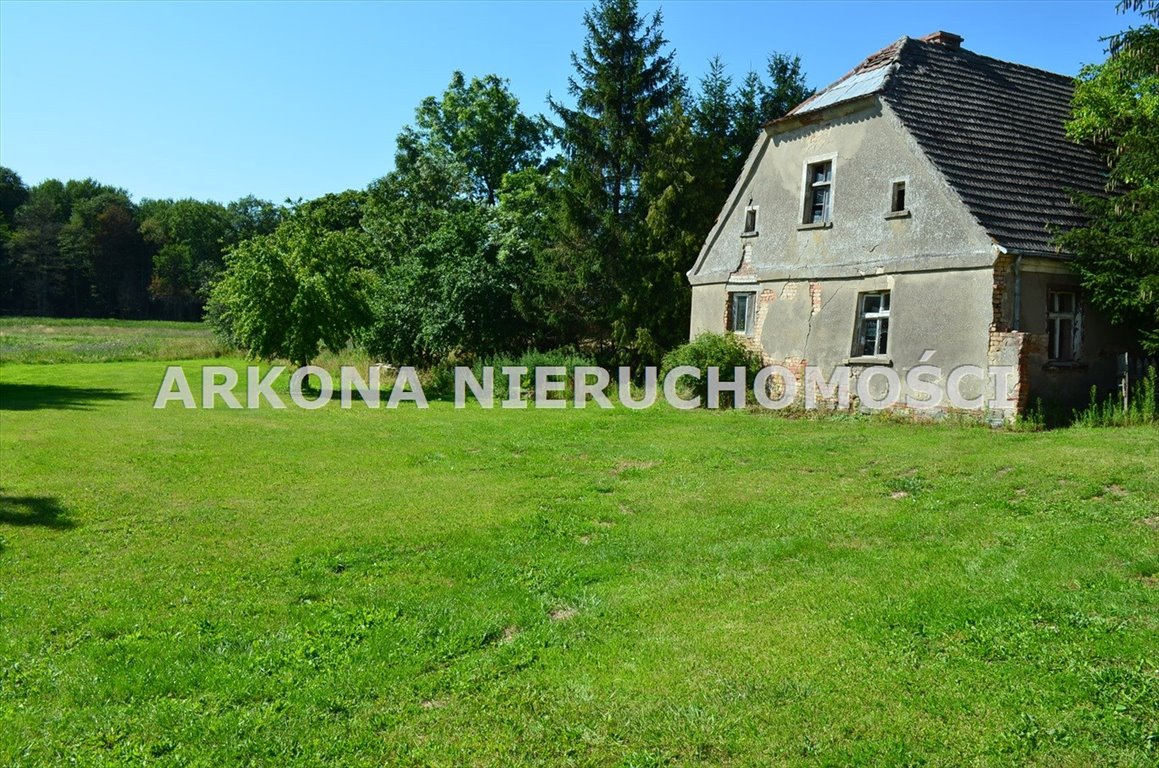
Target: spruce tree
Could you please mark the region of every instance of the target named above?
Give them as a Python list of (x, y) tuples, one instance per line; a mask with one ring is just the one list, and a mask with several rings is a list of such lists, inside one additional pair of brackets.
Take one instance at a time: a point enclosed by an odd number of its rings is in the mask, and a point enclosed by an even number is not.
[(647, 20), (640, 15), (635, 0), (601, 0), (583, 16), (587, 33), (582, 51), (571, 56), (576, 75), (569, 78), (569, 92), (575, 101), (574, 109), (552, 99), (550, 103), (560, 121), (557, 134), (564, 157), (563, 170), (566, 181), (561, 197), (563, 205), (559, 257), (576, 279), (567, 289), (576, 295), (561, 298), (561, 305), (579, 307), (584, 316), (581, 342), (595, 342), (608, 352), (613, 326), (622, 298), (644, 289), (637, 276), (627, 265), (632, 247), (638, 247), (644, 211), (639, 201), (640, 181), (656, 139), (660, 121), (684, 86), (661, 30), (662, 18), (658, 11)]

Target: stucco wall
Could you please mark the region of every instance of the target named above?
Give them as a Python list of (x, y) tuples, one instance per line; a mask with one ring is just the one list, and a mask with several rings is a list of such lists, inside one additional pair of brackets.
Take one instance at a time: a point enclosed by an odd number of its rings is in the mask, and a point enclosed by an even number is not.
[[(762, 281), (754, 285), (732, 285), (724, 292), (719, 284), (693, 287), (695, 328), (722, 331), (728, 291), (737, 290), (754, 291), (758, 301), (753, 333), (744, 339), (770, 363), (784, 364), (795, 370), (807, 365), (820, 367), (827, 377), (836, 366), (850, 364), (856, 374), (873, 363), (891, 366), (903, 382), (902, 397), (909, 393), (903, 383), (909, 370), (921, 364), (938, 366), (947, 372), (960, 365), (987, 366), (993, 277), (992, 269), (889, 274), (868, 277), (793, 281)], [(853, 354), (859, 292), (890, 290), (891, 294), (888, 354), (885, 359), (868, 361)], [(983, 393), (979, 382), (967, 378), (961, 390), (964, 397), (973, 398)], [(885, 382), (875, 379), (870, 390), (877, 396), (884, 394)], [(716, 317), (715, 327), (707, 322)]]
[[(764, 138), (755, 150), (752, 158), (689, 278), (694, 285), (724, 282), (740, 263), (743, 245), (750, 245), (752, 263), (759, 279), (850, 277), (881, 268), (887, 271), (926, 270), (992, 264), (994, 255), (991, 242), (887, 107), (875, 100), (870, 105), (823, 124), (806, 126)], [(826, 159), (833, 161), (832, 227), (824, 229), (803, 229), (804, 175), (808, 163)], [(905, 180), (908, 218), (887, 218), (893, 181)], [(757, 237), (743, 237), (745, 210), (750, 203), (758, 208)]]
[(722, 284), (708, 284), (696, 287), (693, 290), (690, 330), (690, 339), (705, 331), (720, 332), (724, 330), (726, 302), (726, 285)]
[[(806, 365), (817, 366), (827, 375), (837, 366), (851, 364), (855, 378), (871, 364), (852, 354), (860, 292), (884, 290), (891, 291), (890, 338), (887, 359), (871, 361), (891, 367), (903, 382), (911, 368), (925, 363), (948, 371), (965, 364), (986, 366), (992, 322), (995, 251), (991, 241), (911, 139), (888, 107), (875, 100), (827, 122), (768, 136), (754, 148), (749, 164), (689, 278), (693, 284), (692, 337), (703, 330), (724, 331), (729, 292), (750, 290), (758, 297), (754, 328), (745, 341), (768, 361), (799, 370)], [(829, 158), (833, 163), (831, 226), (819, 229), (803, 226), (805, 175), (808, 164)], [(893, 181), (905, 180), (907, 218), (888, 217)], [(751, 205), (758, 207), (757, 236), (743, 235), (745, 210)], [(969, 399), (982, 393), (982, 383), (966, 379), (961, 393)], [(871, 392), (882, 395), (886, 383), (874, 377)]]

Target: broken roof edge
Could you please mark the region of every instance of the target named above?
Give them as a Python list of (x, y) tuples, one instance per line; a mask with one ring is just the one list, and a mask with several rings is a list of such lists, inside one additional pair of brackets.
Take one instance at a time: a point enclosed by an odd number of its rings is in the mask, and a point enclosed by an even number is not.
[(858, 95), (811, 110), (797, 114), (789, 114), (776, 120), (770, 121), (763, 126), (764, 133), (772, 137), (809, 125), (821, 123), (854, 114), (879, 101), (880, 97), (880, 91)]
[[(883, 89), (903, 47), (911, 38), (904, 36), (868, 56), (847, 73), (821, 90), (815, 92), (783, 116), (767, 120), (762, 127), (768, 127), (796, 116), (820, 110), (864, 96), (879, 92)], [(849, 81), (869, 75), (860, 85), (864, 85), (866, 89), (849, 88)], [(828, 102), (823, 101), (828, 94), (848, 93), (847, 97), (834, 99)], [(875, 74), (880, 80), (874, 81)]]

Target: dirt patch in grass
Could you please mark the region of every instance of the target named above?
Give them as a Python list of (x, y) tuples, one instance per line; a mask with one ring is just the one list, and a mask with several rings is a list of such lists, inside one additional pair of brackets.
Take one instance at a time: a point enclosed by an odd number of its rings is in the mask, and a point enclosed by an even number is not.
[(578, 611), (574, 608), (566, 607), (564, 608), (559, 608), (552, 611), (551, 610), (550, 617), (552, 621), (566, 621), (571, 619), (578, 615)]
[(611, 470), (610, 474), (617, 477), (626, 471), (634, 469), (639, 470), (645, 470), (659, 466), (663, 462), (657, 461), (623, 460), (619, 460)]
[(1117, 484), (1111, 484), (1104, 487), (1102, 492), (1092, 497), (1093, 500), (1102, 500), (1106, 497), (1109, 496), (1116, 499), (1125, 497), (1129, 495), (1129, 491)]

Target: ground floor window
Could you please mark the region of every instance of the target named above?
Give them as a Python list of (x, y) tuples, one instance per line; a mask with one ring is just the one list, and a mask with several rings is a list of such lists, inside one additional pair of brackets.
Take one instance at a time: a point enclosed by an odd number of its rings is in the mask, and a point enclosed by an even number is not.
[(865, 356), (882, 356), (887, 355), (889, 331), (890, 291), (881, 291), (860, 294), (859, 299), (857, 328), (855, 338), (853, 354)]
[(1050, 290), (1048, 302), (1048, 352), (1050, 361), (1063, 362), (1075, 361), (1078, 357), (1079, 312), (1077, 296), (1074, 291), (1058, 290)]
[(739, 334), (751, 335), (752, 331), (755, 300), (755, 292), (734, 292), (730, 294), (728, 321), (728, 329)]

